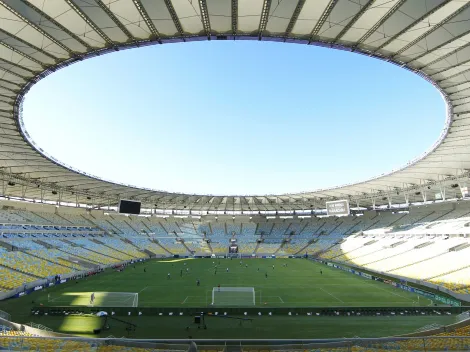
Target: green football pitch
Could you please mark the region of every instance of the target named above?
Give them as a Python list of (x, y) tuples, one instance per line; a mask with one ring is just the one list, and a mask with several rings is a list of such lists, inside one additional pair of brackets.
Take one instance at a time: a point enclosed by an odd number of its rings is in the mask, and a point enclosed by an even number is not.
[[(132, 306), (136, 304), (140, 307), (206, 307), (212, 305), (212, 290), (220, 285), (222, 290), (235, 287), (255, 292), (219, 292), (215, 290), (214, 305), (227, 306), (298, 307), (327, 307), (340, 306), (357, 307), (424, 306), (433, 304), (430, 300), (395, 288), (386, 284), (362, 278), (352, 274), (304, 259), (269, 259), (246, 259), (242, 261), (238, 259), (174, 259), (161, 261), (152, 261), (128, 267), (122, 272), (113, 272), (89, 278), (76, 284), (61, 285), (43, 292), (36, 301), (46, 306), (89, 306), (91, 293), (95, 293), (94, 306)], [(196, 286), (199, 279), (201, 286)], [(135, 293), (139, 295), (135, 301)]]
[[(240, 259), (169, 259), (165, 260), (152, 260), (127, 267), (123, 272), (108, 269), (105, 273), (60, 285), (19, 298), (0, 302), (0, 309), (10, 313), (14, 321), (22, 323), (35, 322), (51, 328), (55, 331), (85, 336), (128, 336), (124, 324), (113, 322), (109, 330), (93, 335), (93, 330), (102, 326), (102, 318), (90, 315), (32, 315), (30, 310), (41, 305), (47, 308), (70, 306), (77, 309), (81, 306), (90, 307), (90, 295), (94, 292), (96, 297), (93, 308), (131, 306), (137, 303), (138, 309), (167, 308), (195, 308), (208, 307), (222, 311), (223, 307), (234, 306), (253, 309), (253, 293), (241, 295), (232, 293), (212, 306), (212, 290), (216, 286), (254, 288), (254, 308), (337, 307), (407, 307), (428, 306), (434, 304), (430, 300), (398, 289), (386, 284), (362, 278), (352, 274), (304, 259), (244, 259), (240, 265)], [(182, 316), (126, 314), (117, 318), (136, 324), (138, 329), (129, 337), (140, 338), (294, 338), (372, 337), (388, 336), (408, 333), (429, 324), (447, 325), (455, 322), (455, 316), (444, 315), (404, 316), (308, 316), (304, 314), (289, 317), (286, 313), (260, 316), (254, 313), (241, 317), (254, 319), (241, 323), (237, 320), (206, 317), (208, 329), (198, 329), (193, 323), (193, 317), (188, 314)]]

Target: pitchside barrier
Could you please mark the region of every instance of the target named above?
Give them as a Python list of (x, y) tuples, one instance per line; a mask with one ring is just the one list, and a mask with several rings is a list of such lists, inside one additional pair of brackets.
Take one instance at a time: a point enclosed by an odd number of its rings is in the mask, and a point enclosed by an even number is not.
[(254, 316), (262, 315), (305, 316), (399, 316), (449, 315), (454, 314), (460, 314), (470, 309), (470, 307), (445, 307), (441, 306), (433, 307), (352, 307), (336, 307), (332, 308), (314, 307), (294, 307), (290, 308), (286, 307), (278, 308), (250, 307), (246, 308), (234, 307), (198, 307), (194, 308), (186, 307), (166, 307), (162, 308), (154, 307), (73, 307), (69, 306), (55, 307), (48, 307), (40, 306), (32, 309), (31, 315), (60, 315), (83, 314), (95, 314), (101, 311), (104, 311), (111, 315), (120, 316), (136, 316), (140, 315), (153, 316), (177, 316), (181, 315), (186, 316), (196, 315), (202, 313), (209, 315), (234, 315), (241, 316), (245, 315)]
[(109, 351), (119, 351), (134, 348), (142, 348), (177, 352), (188, 351), (225, 351), (232, 346), (242, 350), (255, 352), (278, 351), (294, 352), (313, 350), (324, 352), (333, 351), (343, 352), (372, 350), (376, 351), (391, 350), (412, 351), (461, 351), (470, 349), (470, 337), (435, 337), (403, 338), (398, 337), (386, 338), (359, 338), (345, 339), (311, 340), (307, 339), (303, 340), (239, 340), (235, 339), (187, 340), (158, 340), (154, 339), (140, 340), (112, 338), (80, 338), (76, 337), (58, 338), (47, 338), (7, 336), (2, 339), (2, 346), (8, 350), (35, 350), (39, 344), (48, 350), (59, 350), (61, 346), (65, 346), (72, 350), (76, 349), (85, 350), (94, 350), (102, 347)]
[[(348, 263), (338, 263), (328, 260), (324, 260), (315, 258), (311, 258), (312, 261), (319, 263), (357, 275), (367, 279), (378, 281), (391, 285), (396, 288), (400, 289), (423, 296), (432, 300), (451, 305), (457, 306), (468, 303), (468, 295), (458, 294), (444, 287), (426, 282), (421, 281), (395, 275), (380, 273), (370, 269), (358, 267), (358, 266)], [(428, 292), (425, 288), (427, 287), (436, 290), (437, 288), (437, 292)], [(419, 285), (418, 288), (414, 286)]]

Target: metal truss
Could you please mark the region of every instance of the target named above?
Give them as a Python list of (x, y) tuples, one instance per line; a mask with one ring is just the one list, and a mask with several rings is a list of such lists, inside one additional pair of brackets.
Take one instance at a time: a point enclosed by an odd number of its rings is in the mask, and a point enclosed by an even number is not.
[[(149, 190), (102, 180), (62, 164), (42, 151), (30, 140), (21, 116), (23, 98), (32, 85), (56, 70), (82, 60), (117, 50), (164, 42), (212, 39), (211, 20), (215, 21), (211, 11), (212, 1), (198, 0), (203, 31), (191, 32), (190, 25), (183, 30), (180, 14), (175, 11), (172, 0), (162, 0), (177, 31), (166, 36), (159, 33), (158, 20), (149, 16), (148, 0), (119, 0), (135, 7), (150, 32), (149, 38), (139, 40), (132, 35), (130, 24), (120, 20), (103, 0), (93, 1), (93, 8), (115, 24), (112, 30), (119, 31), (122, 42), (115, 42), (105, 33), (114, 33), (90, 19), (91, 14), (79, 0), (63, 0), (104, 42), (92, 48), (63, 21), (59, 22), (49, 12), (26, 0), (0, 1), (0, 4), (36, 31), (61, 48), (60, 54), (38, 46), (37, 42), (11, 30), (0, 21), (0, 44), (6, 52), (23, 57), (24, 61), (16, 61), (4, 55), (0, 61), (0, 71), (5, 75), (0, 78), (0, 132), (0, 181), (4, 196), (62, 203), (85, 204), (94, 208), (116, 205), (121, 197), (139, 200), (149, 209), (171, 209), (181, 211), (222, 212), (307, 211), (321, 208), (330, 200), (347, 199), (358, 207), (390, 206), (395, 202), (406, 204), (416, 201), (428, 202), (438, 193), (444, 198), (459, 193), (459, 185), (469, 182), (470, 156), (469, 152), (470, 128), (464, 121), (470, 110), (470, 86), (467, 81), (469, 57), (465, 51), (469, 44), (457, 41), (454, 49), (441, 55), (440, 49), (469, 34), (470, 30), (460, 28), (455, 37), (442, 39), (443, 43), (432, 43), (435, 47), (423, 53), (420, 43), (470, 6), (466, 4), (426, 30), (394, 51), (380, 51), (451, 1), (444, 1), (428, 11), (420, 7), (418, 15), (408, 16), (414, 19), (405, 25), (395, 24), (402, 29), (389, 38), (382, 38), (377, 45), (367, 40), (390, 20), (398, 21), (397, 11), (406, 11), (405, 5), (415, 0), (396, 0), (386, 12), (362, 29), (364, 34), (354, 43), (342, 43), (342, 39), (374, 5), (375, 1), (360, 1), (365, 5), (347, 7), (343, 6), (347, 0), (336, 0), (313, 2), (297, 0), (282, 14), (272, 17), (267, 30), (273, 0), (263, 0), (261, 8), (248, 8), (253, 14), (249, 30), (243, 27), (251, 19), (240, 21), (238, 0), (228, 0), (227, 5), (231, 7), (231, 20), (225, 33), (217, 33), (219, 37), (238, 39), (263, 39), (319, 45), (351, 51), (379, 58), (409, 70), (432, 83), (439, 89), (448, 105), (447, 124), (439, 140), (424, 156), (393, 172), (360, 183), (302, 193), (279, 195), (252, 195), (220, 196), (183, 194)], [(26, 7), (64, 33), (65, 40), (59, 40), (60, 36), (48, 31), (39, 22), (34, 23), (21, 15)], [(347, 22), (329, 37), (329, 31), (321, 32), (326, 22), (346, 17)], [(87, 49), (82, 53), (74, 52), (67, 44), (67, 40), (74, 40), (76, 45)], [(429, 64), (421, 64), (420, 59), (429, 54), (437, 55)], [(315, 15), (304, 13), (316, 5)], [(444, 61), (458, 54), (458, 62)], [(241, 6), (251, 7), (251, 2), (244, 2)], [(443, 66), (432, 69), (440, 60)], [(460, 73), (452, 69), (466, 67)]]

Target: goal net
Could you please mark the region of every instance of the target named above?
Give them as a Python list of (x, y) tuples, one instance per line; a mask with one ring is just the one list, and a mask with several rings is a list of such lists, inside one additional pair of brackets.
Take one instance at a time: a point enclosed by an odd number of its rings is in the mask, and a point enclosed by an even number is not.
[(255, 305), (255, 291), (253, 287), (214, 287), (212, 291), (212, 305), (221, 306), (248, 306)]
[(124, 292), (67, 292), (65, 293), (48, 294), (48, 303), (52, 306), (80, 306), (103, 307), (138, 307), (138, 293)]

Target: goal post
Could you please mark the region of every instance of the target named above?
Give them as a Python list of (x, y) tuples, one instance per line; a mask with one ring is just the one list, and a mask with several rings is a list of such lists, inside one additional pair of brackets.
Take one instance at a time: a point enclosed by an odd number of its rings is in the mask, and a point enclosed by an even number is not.
[(211, 305), (222, 306), (253, 306), (256, 304), (256, 300), (255, 291), (254, 287), (214, 287), (212, 290), (212, 300)]
[(79, 306), (102, 307), (138, 307), (138, 293), (128, 292), (67, 292), (65, 293), (48, 294), (48, 305), (53, 306)]

